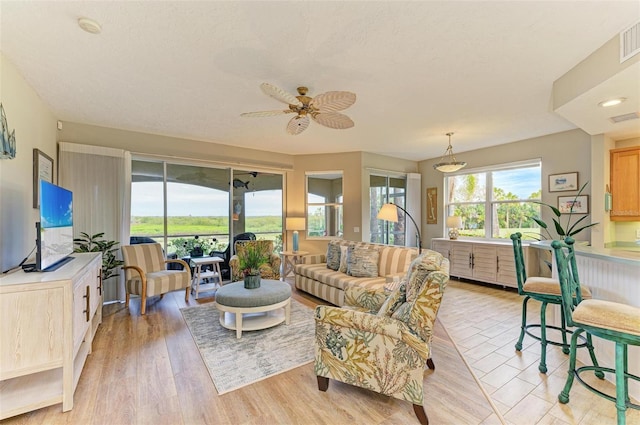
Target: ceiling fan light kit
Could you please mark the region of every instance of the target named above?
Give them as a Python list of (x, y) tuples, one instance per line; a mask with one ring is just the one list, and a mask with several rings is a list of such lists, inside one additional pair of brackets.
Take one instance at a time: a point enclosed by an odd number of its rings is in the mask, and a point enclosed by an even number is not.
[(343, 91), (332, 91), (313, 97), (307, 96), (308, 88), (303, 86), (297, 88), (298, 97), (268, 83), (262, 83), (260, 87), (265, 94), (283, 103), (288, 104), (289, 109), (285, 110), (264, 111), (241, 113), (242, 117), (262, 117), (293, 113), (298, 114), (290, 120), (286, 128), (287, 134), (296, 135), (301, 133), (309, 126), (310, 118), (323, 126), (336, 129), (346, 129), (354, 126), (354, 122), (347, 116), (338, 112), (347, 108), (355, 103), (356, 97), (354, 93)]
[(444, 154), (439, 163), (434, 164), (434, 169), (444, 173), (454, 172), (459, 170), (465, 167), (468, 163), (461, 161), (457, 161), (453, 153), (452, 148), (451, 141), (451, 137), (454, 133), (453, 132), (445, 133), (449, 138), (448, 146)]

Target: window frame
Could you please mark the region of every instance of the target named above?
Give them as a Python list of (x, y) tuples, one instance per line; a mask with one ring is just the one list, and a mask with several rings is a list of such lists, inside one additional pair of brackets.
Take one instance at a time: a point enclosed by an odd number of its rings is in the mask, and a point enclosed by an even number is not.
[[(343, 170), (329, 170), (325, 171), (305, 171), (305, 217), (307, 225), (305, 232), (306, 238), (312, 240), (328, 240), (337, 238), (342, 239), (344, 235), (344, 175)], [(330, 176), (333, 175), (338, 175), (341, 180), (341, 188), (340, 193), (337, 198), (343, 201), (339, 203), (337, 199), (332, 202), (317, 203), (313, 202), (309, 202), (309, 178), (316, 176)], [(309, 223), (311, 223), (309, 212), (309, 207), (319, 207), (325, 210), (328, 208), (333, 212), (336, 225), (336, 235), (311, 236), (309, 233), (311, 229)], [(325, 217), (325, 229), (328, 228)], [(310, 194), (318, 196), (315, 192)]]
[[(539, 189), (542, 196), (542, 158), (534, 158), (526, 160), (467, 169), (456, 172), (445, 174), (443, 180), (444, 196), (443, 217), (448, 217), (450, 209), (456, 206), (469, 205), (484, 205), (484, 236), (464, 236), (471, 239), (484, 239), (489, 240), (504, 241), (505, 238), (493, 237), (494, 207), (501, 204), (508, 204), (528, 202), (541, 202), (541, 198), (531, 199), (493, 200), (494, 192), (493, 173), (496, 172), (538, 167), (540, 168), (540, 174)], [(449, 202), (450, 197), (448, 179), (450, 178), (470, 174), (485, 174), (485, 197), (484, 201)], [(447, 234), (446, 220), (443, 220), (443, 234)]]

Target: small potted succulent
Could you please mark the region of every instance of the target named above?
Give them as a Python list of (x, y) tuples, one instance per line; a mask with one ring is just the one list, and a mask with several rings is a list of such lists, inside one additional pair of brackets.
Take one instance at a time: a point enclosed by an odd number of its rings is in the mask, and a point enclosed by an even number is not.
[(238, 259), (240, 268), (243, 272), (244, 276), (244, 287), (248, 289), (254, 289), (259, 287), (261, 278), (260, 271), (260, 266), (267, 262), (268, 262), (268, 256), (263, 251), (258, 244), (247, 243), (244, 248), (244, 252)]

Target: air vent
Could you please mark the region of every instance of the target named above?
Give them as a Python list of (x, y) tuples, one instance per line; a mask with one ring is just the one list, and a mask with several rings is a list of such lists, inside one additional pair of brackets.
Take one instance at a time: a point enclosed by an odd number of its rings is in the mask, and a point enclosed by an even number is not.
[(640, 52), (640, 21), (639, 21), (621, 32), (620, 35), (620, 63), (624, 62)]
[(610, 121), (614, 123), (619, 123), (625, 121), (636, 119), (640, 118), (640, 114), (637, 112), (632, 112), (634, 113), (630, 113), (612, 117), (610, 117)]

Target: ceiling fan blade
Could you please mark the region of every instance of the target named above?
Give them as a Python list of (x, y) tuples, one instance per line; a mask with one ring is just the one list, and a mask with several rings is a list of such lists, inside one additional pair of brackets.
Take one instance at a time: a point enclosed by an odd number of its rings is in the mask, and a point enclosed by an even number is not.
[(289, 122), (287, 126), (287, 132), (292, 135), (297, 135), (304, 131), (309, 125), (310, 120), (307, 114), (303, 116), (299, 115), (292, 118)]
[(343, 110), (354, 104), (356, 100), (356, 96), (354, 93), (345, 91), (331, 91), (319, 95), (313, 98), (309, 105), (322, 112), (333, 112)]
[(240, 116), (245, 117), (267, 117), (281, 115), (295, 112), (291, 110), (273, 110), (271, 111), (264, 111), (252, 112), (244, 113), (240, 114)]
[(273, 98), (283, 103), (292, 105), (297, 106), (302, 106), (302, 102), (298, 99), (294, 95), (289, 93), (284, 90), (272, 85), (268, 83), (261, 83), (260, 87), (264, 93)]
[(336, 112), (329, 112), (325, 113), (317, 113), (312, 115), (315, 121), (322, 125), (330, 128), (339, 129), (345, 129), (350, 128), (354, 126), (354, 122), (347, 116), (343, 114)]

